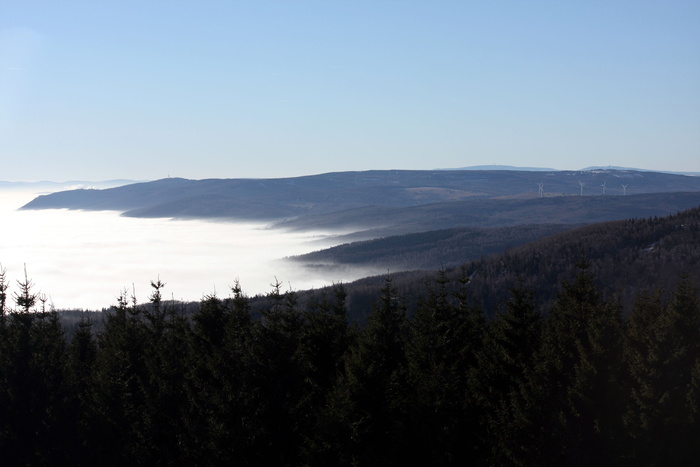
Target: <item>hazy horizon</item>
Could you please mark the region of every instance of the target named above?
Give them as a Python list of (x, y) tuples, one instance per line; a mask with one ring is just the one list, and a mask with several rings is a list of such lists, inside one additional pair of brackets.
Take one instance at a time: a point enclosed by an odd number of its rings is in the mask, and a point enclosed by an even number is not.
[[(473, 166), (424, 169), (406, 169), (398, 167), (384, 170), (432, 170), (436, 171), (457, 170), (488, 170), (492, 167), (495, 171), (501, 169), (510, 170), (535, 171), (569, 171), (574, 172), (592, 170), (626, 170), (650, 172), (696, 175), (700, 175), (700, 172), (688, 171), (653, 170), (642, 167), (623, 167), (608, 165), (591, 165), (580, 168), (574, 168), (560, 169), (548, 167), (524, 166), (515, 166), (495, 164), (482, 164)], [(46, 188), (53, 188), (57, 191), (80, 189), (101, 189), (117, 187), (125, 184), (151, 182), (159, 179), (103, 179), (83, 180), (75, 179), (57, 180), (16, 180), (0, 179), (0, 183), (36, 185), (47, 184)], [(277, 178), (295, 178), (293, 177), (207, 177), (211, 178), (229, 178), (252, 179)], [(309, 173), (300, 175), (299, 177), (319, 175), (321, 173)], [(177, 178), (196, 180), (196, 178), (182, 176)], [(367, 168), (356, 172), (371, 171), (376, 169)], [(36, 192), (35, 195), (45, 194), (53, 191)], [(93, 185), (84, 185), (88, 183)]]

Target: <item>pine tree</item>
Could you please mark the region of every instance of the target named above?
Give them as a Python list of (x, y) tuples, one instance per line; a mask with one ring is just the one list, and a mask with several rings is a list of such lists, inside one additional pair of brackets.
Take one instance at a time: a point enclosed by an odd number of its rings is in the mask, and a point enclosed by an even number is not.
[(252, 326), (248, 299), (242, 292), (240, 285), (237, 281), (232, 288), (233, 298), (222, 301), (215, 296), (207, 296), (201, 301), (200, 309), (193, 317), (194, 327), (191, 336), (190, 369), (185, 384), (187, 388), (190, 414), (186, 417), (187, 438), (185, 442), (189, 462), (217, 465), (234, 463), (238, 465), (251, 465), (254, 455), (252, 446), (255, 439), (256, 408), (251, 401), (256, 395), (252, 385), (251, 364)]
[(66, 449), (66, 445), (70, 438), (70, 431), (65, 429), (65, 421), (68, 417), (67, 390), (67, 382), (65, 381), (66, 347), (63, 329), (57, 312), (53, 309), (47, 311), (45, 307), (46, 300), (45, 296), (38, 296), (42, 305), (41, 309), (36, 313), (31, 330), (32, 344), (32, 371), (34, 375), (32, 411), (37, 415), (34, 441), (38, 443), (37, 452), (39, 456), (36, 463), (65, 462), (69, 453)]
[(180, 429), (187, 399), (184, 389), (184, 382), (188, 360), (187, 349), (183, 344), (187, 339), (187, 324), (164, 305), (161, 294), (165, 284), (159, 279), (151, 282), (152, 291), (149, 299), (150, 303), (143, 307), (143, 319), (139, 321), (143, 327), (145, 375), (143, 382), (143, 429), (140, 442), (143, 446), (139, 461), (152, 465), (183, 462), (182, 443)]
[(415, 439), (412, 443), (416, 448), (414, 456), (423, 456), (423, 462), (444, 465), (461, 465), (479, 458), (482, 428), (480, 424), (481, 418), (471, 382), (476, 370), (477, 352), (481, 349), (485, 322), (480, 312), (472, 307), (451, 303), (447, 288), (448, 282), (445, 271), (441, 269), (434, 281), (434, 287), (430, 287), (426, 298), (419, 307), (411, 327), (411, 338), (407, 350), (410, 373), (410, 387), (414, 389), (411, 404)]
[[(25, 275), (25, 281), (18, 281), (20, 292), (15, 294), (15, 301), (20, 310), (10, 312), (3, 318), (2, 367), (2, 385), (0, 389), (4, 415), (0, 427), (0, 460), (6, 465), (45, 464), (54, 459), (59, 462), (66, 460), (64, 420), (67, 416), (66, 391), (64, 378), (65, 346), (63, 331), (55, 310), (47, 311), (45, 307), (30, 313), (40, 295), (32, 291), (33, 284)], [(42, 298), (44, 306), (46, 300)]]
[(75, 465), (93, 465), (97, 462), (98, 456), (94, 448), (98, 444), (94, 427), (99, 425), (96, 419), (94, 403), (95, 393), (94, 374), (97, 356), (97, 345), (92, 330), (92, 321), (86, 317), (82, 317), (67, 349), (66, 375), (68, 398), (68, 403), (70, 414), (66, 428), (72, 433), (72, 439), (68, 442), (66, 448), (70, 451), (69, 463)]
[(523, 395), (533, 375), (536, 356), (540, 349), (542, 337), (542, 315), (535, 309), (532, 290), (525, 288), (521, 282), (512, 292), (511, 298), (506, 304), (506, 311), (500, 314), (490, 323), (485, 344), (479, 354), (479, 367), (478, 378), (475, 382), (485, 417), (489, 442), (491, 447), (490, 462), (495, 465), (516, 464), (525, 465), (523, 447), (529, 444), (529, 437), (534, 427), (531, 426), (533, 408), (529, 406)]
[(281, 292), (281, 283), (277, 280), (267, 298), (272, 301), (272, 305), (262, 313), (262, 318), (258, 326), (254, 327), (252, 338), (251, 388), (255, 397), (253, 401), (257, 415), (251, 422), (254, 430), (252, 451), (257, 455), (252, 462), (259, 465), (266, 464), (298, 464), (299, 446), (304, 442), (300, 425), (303, 421), (296, 419), (296, 411), (303, 393), (303, 383), (299, 352), (301, 340), (302, 320), (301, 314), (297, 308), (298, 298), (294, 291)]
[(636, 303), (629, 321), (627, 333), (626, 358), (631, 378), (631, 401), (626, 418), (628, 428), (633, 438), (632, 452), (635, 457), (653, 463), (672, 463), (679, 465), (694, 461), (700, 454), (697, 446), (698, 426), (698, 396), (697, 387), (700, 356), (700, 310), (696, 290), (684, 278), (678, 284), (672, 300), (664, 306), (659, 294), (652, 296), (642, 295)]
[(17, 307), (18, 307), (27, 314), (36, 304), (37, 299), (39, 295), (38, 293), (32, 291), (34, 284), (27, 276), (26, 265), (24, 271), (24, 281), (17, 281), (19, 288), (19, 292), (14, 292), (14, 299)]
[(347, 321), (347, 313), (345, 305), (346, 293), (343, 284), (321, 291), (320, 296), (313, 296), (307, 308), (303, 313), (303, 321), (300, 344), (297, 357), (303, 380), (302, 392), (295, 414), (304, 441), (302, 448), (303, 461), (311, 465), (321, 465), (332, 463), (336, 453), (328, 450), (324, 440), (326, 419), (323, 409), (333, 385), (343, 368), (344, 360), (351, 338)]
[(534, 385), (530, 390), (531, 404), (547, 407), (540, 425), (541, 429), (539, 442), (533, 446), (539, 450), (540, 462), (579, 465), (606, 463), (617, 457), (618, 437), (620, 431), (622, 398), (620, 391), (622, 381), (621, 358), (621, 323), (619, 302), (605, 303), (598, 294), (586, 263), (579, 264), (579, 272), (573, 282), (564, 284), (563, 289), (547, 320), (542, 349), (539, 355), (539, 373)]
[(144, 416), (148, 375), (146, 364), (147, 344), (148, 339), (139, 308), (133, 295), (130, 300), (125, 290), (118, 298), (118, 303), (107, 316), (103, 333), (99, 337), (99, 348), (96, 365), (95, 378), (94, 407), (99, 424), (93, 428), (99, 433), (100, 444), (95, 448), (100, 455), (99, 463), (135, 464), (139, 459), (145, 458), (150, 447), (146, 441), (148, 436)]
[(12, 311), (7, 314), (2, 344), (3, 374), (3, 380), (0, 388), (3, 405), (1, 409), (4, 415), (0, 422), (0, 452), (2, 456), (1, 463), (9, 465), (21, 465), (33, 462), (36, 458), (33, 442), (36, 425), (36, 420), (32, 412), (34, 384), (39, 383), (34, 380), (34, 374), (32, 362), (32, 328), (35, 315), (28, 313)]
[(345, 374), (340, 378), (332, 395), (330, 412), (336, 417), (336, 424), (329, 434), (333, 438), (330, 443), (336, 450), (340, 464), (371, 465), (400, 465), (410, 461), (411, 446), (409, 442), (407, 364), (405, 352), (406, 330), (405, 308), (397, 296), (391, 280), (386, 278), (378, 306), (374, 307), (364, 328), (361, 332), (356, 345), (352, 347), (345, 361)]

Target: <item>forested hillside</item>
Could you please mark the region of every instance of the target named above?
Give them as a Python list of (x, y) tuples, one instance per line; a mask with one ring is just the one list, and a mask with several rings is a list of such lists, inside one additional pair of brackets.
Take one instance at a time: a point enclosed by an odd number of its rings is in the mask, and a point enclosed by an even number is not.
[(358, 172), (340, 172), (291, 178), (267, 179), (222, 179), (192, 180), (172, 178), (102, 190), (70, 190), (37, 197), (23, 209), (49, 209), (60, 208), (98, 210), (119, 210), (129, 216), (150, 217), (261, 219), (285, 219), (344, 211), (367, 207), (385, 207), (398, 208), (464, 200), (501, 198), (524, 199), (578, 195), (585, 197), (615, 197), (648, 193), (700, 192), (700, 178), (687, 176), (647, 172), (605, 170), (537, 172), (515, 171), (431, 171), (378, 170)]
[(657, 193), (622, 196), (560, 196), (526, 199), (476, 199), (428, 204), (406, 207), (385, 207), (375, 206), (302, 217), (277, 223), (276, 227), (297, 230), (341, 231), (354, 233), (339, 235), (339, 239), (347, 241), (363, 240), (417, 232), (466, 227), (484, 228), (539, 224), (587, 224), (632, 218), (657, 217), (665, 216), (700, 205), (700, 192)]
[[(462, 257), (444, 264), (448, 278), (455, 283), (465, 273), (470, 279), (469, 285), (472, 295), (490, 316), (494, 314), (507, 297), (507, 292), (521, 282), (534, 289), (534, 298), (538, 306), (549, 305), (559, 291), (558, 284), (573, 274), (578, 259), (586, 258), (595, 274), (598, 289), (608, 297), (619, 292), (625, 312), (631, 309), (633, 298), (641, 290), (651, 287), (671, 290), (680, 276), (685, 274), (694, 283), (700, 283), (700, 208), (693, 208), (670, 216), (633, 219), (595, 224), (561, 232), (494, 254), (461, 263)], [(388, 238), (382, 240), (363, 242), (319, 252), (322, 258), (327, 253), (333, 261), (363, 261), (375, 245), (398, 243), (409, 259), (415, 253), (417, 266), (422, 260), (419, 249), (413, 251), (397, 239)], [(350, 316), (361, 320), (371, 297), (377, 294), (383, 283), (383, 276), (365, 278), (347, 285)], [(433, 271), (418, 271), (392, 274), (395, 286), (404, 297), (410, 311), (415, 309), (419, 300), (416, 292), (427, 277), (435, 276)], [(468, 240), (456, 236), (456, 241), (433, 247), (467, 254), (472, 247)], [(411, 235), (404, 238), (418, 241), (423, 235)], [(337, 255), (348, 253), (348, 259)], [(423, 234), (428, 237), (441, 232)], [(461, 262), (460, 266), (447, 265)]]
[(607, 295), (620, 293), (626, 308), (630, 305), (633, 297), (643, 289), (657, 287), (669, 291), (680, 277), (685, 275), (694, 283), (700, 283), (700, 208), (694, 208), (671, 216), (610, 222), (583, 227), (544, 238), (535, 242), (508, 250), (504, 254), (479, 260), (468, 265), (475, 294), (486, 304), (500, 302), (497, 290), (514, 286), (518, 280), (523, 280), (526, 285), (534, 287), (539, 301), (545, 303), (554, 299), (557, 288), (551, 284), (557, 284), (573, 273), (576, 258), (586, 258), (597, 281), (597, 286)]
[(362, 327), (348, 325), (345, 290), (341, 285), (319, 292), (302, 307), (295, 293), (273, 289), (260, 319), (251, 319), (250, 301), (235, 284), (228, 299), (207, 296), (189, 320), (162, 300), (163, 282), (153, 282), (150, 303), (139, 306), (122, 294), (100, 333), (94, 333), (90, 320), (83, 320), (68, 341), (57, 314), (33, 293), (30, 280), (22, 281), (10, 297), (4, 274), (0, 278), (0, 461), (4, 465), (462, 465), (693, 465), (700, 456), (700, 309), (697, 290), (687, 278), (667, 292), (640, 292), (629, 317), (622, 317), (620, 301), (601, 294), (593, 267), (583, 262), (566, 266), (576, 271), (562, 283), (557, 299), (545, 309), (534, 305), (532, 289), (523, 286), (508, 292), (500, 315), (490, 320), (476, 303), (478, 296), (466, 277), (452, 287), (444, 272), (424, 287), (417, 310), (410, 317), (391, 280), (385, 280)]
[(332, 269), (337, 266), (350, 265), (374, 266), (395, 271), (418, 269), (429, 269), (433, 270), (457, 266), (467, 261), (502, 252), (509, 248), (576, 227), (576, 225), (550, 224), (539, 224), (492, 228), (456, 228), (415, 233), (350, 243), (290, 258), (290, 260), (303, 263), (308, 267)]

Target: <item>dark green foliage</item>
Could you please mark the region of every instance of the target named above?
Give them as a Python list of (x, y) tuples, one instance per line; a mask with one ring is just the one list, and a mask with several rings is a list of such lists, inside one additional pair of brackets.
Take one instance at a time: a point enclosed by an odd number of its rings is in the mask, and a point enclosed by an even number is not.
[(38, 298), (39, 294), (32, 291), (33, 285), (32, 281), (27, 276), (26, 267), (24, 268), (25, 279), (22, 281), (17, 281), (19, 292), (14, 292), (14, 299), (17, 306), (24, 312), (29, 312), (35, 305)]
[(528, 440), (537, 429), (534, 419), (539, 407), (534, 410), (531, 404), (530, 387), (542, 340), (542, 329), (543, 317), (534, 307), (533, 292), (522, 284), (513, 290), (504, 312), (498, 315), (489, 324), (484, 346), (479, 351), (478, 377), (475, 381), (478, 400), (484, 411), (488, 443), (491, 447), (490, 457), (494, 463), (501, 465), (513, 464), (518, 465), (528, 465)]
[(409, 379), (412, 390), (411, 413), (414, 437), (415, 460), (422, 459), (422, 464), (463, 465), (479, 458), (484, 444), (482, 419), (475, 389), (477, 354), (482, 348), (485, 329), (485, 320), (480, 310), (467, 305), (465, 295), (458, 296), (456, 302), (447, 292), (447, 279), (444, 271), (440, 271), (428, 290), (427, 297), (420, 306), (411, 324), (411, 337), (407, 352), (409, 364)]
[(329, 450), (326, 435), (329, 419), (323, 409), (326, 405), (327, 399), (337, 379), (344, 369), (346, 355), (353, 338), (353, 332), (348, 328), (345, 303), (346, 295), (343, 285), (337, 285), (330, 290), (326, 289), (315, 296), (303, 313), (304, 323), (297, 355), (301, 371), (304, 376), (296, 413), (302, 433), (302, 459), (312, 465), (327, 465), (336, 459), (336, 453)]
[(280, 282), (275, 282), (269, 296), (272, 300), (272, 306), (264, 312), (262, 319), (254, 328), (251, 346), (252, 355), (251, 370), (252, 383), (255, 389), (255, 443), (253, 447), (257, 457), (254, 462), (259, 465), (293, 465), (298, 463), (297, 448), (301, 440), (300, 420), (296, 415), (302, 392), (303, 377), (298, 356), (301, 341), (302, 317), (297, 308), (296, 295), (291, 291), (282, 294)]
[(253, 384), (253, 358), (250, 348), (252, 344), (252, 324), (250, 320), (247, 298), (243, 294), (237, 282), (231, 299), (221, 300), (214, 296), (208, 296), (202, 302), (200, 310), (194, 317), (189, 349), (190, 357), (188, 372), (185, 384), (188, 400), (185, 408), (186, 436), (185, 443), (188, 461), (210, 465), (221, 465), (237, 460), (240, 465), (250, 465), (257, 431), (254, 400), (256, 396)]
[(71, 454), (71, 462), (76, 465), (85, 465), (96, 464), (98, 454), (94, 452), (94, 447), (98, 442), (98, 435), (95, 431), (95, 427), (99, 425), (94, 408), (95, 392), (95, 383), (94, 378), (98, 349), (92, 330), (92, 322), (87, 318), (83, 318), (80, 322), (67, 349), (66, 373), (67, 391), (67, 403), (70, 416), (68, 420), (70, 424), (64, 428), (70, 428), (74, 437), (65, 445)]
[(145, 421), (142, 416), (145, 409), (146, 397), (145, 391), (148, 380), (146, 357), (147, 349), (147, 331), (140, 318), (140, 313), (134, 299), (130, 304), (126, 292), (120, 296), (112, 314), (108, 315), (104, 331), (99, 340), (99, 352), (95, 369), (95, 386), (94, 407), (96, 419), (100, 424), (95, 427), (102, 435), (98, 442), (97, 452), (101, 463), (109, 463), (120, 464), (133, 463), (142, 456), (147, 456), (146, 430)]
[(65, 402), (65, 389), (64, 370), (66, 353), (62, 329), (56, 312), (33, 309), (37, 295), (31, 291), (31, 281), (19, 282), (21, 290), (16, 301), (21, 310), (12, 310), (2, 316), (0, 350), (0, 400), (2, 404), (0, 424), (0, 451), (7, 464), (42, 464), (66, 460), (63, 445), (71, 431), (65, 429), (69, 416)]
[(613, 302), (603, 302), (593, 284), (593, 277), (587, 272), (588, 265), (584, 262), (579, 264), (579, 272), (573, 282), (565, 284), (557, 302), (551, 311), (546, 323), (541, 351), (537, 357), (536, 375), (531, 389), (531, 397), (547, 408), (542, 411), (543, 420), (539, 427), (541, 434), (537, 444), (539, 463), (547, 464), (586, 465), (599, 464), (614, 457), (621, 414), (621, 365), (622, 337), (619, 305)]
[(407, 393), (408, 383), (408, 368), (405, 351), (407, 325), (404, 308), (396, 294), (390, 279), (386, 279), (379, 302), (369, 315), (367, 322), (345, 359), (345, 369), (330, 397), (329, 416), (333, 418), (328, 442), (343, 464), (368, 465), (403, 465), (410, 457)]
[(564, 282), (556, 302), (548, 309), (537, 308), (533, 289), (521, 283), (491, 321), (475, 303), (467, 268), (455, 282), (442, 270), (429, 282), (414, 315), (407, 319), (404, 298), (389, 278), (363, 326), (348, 324), (345, 286), (315, 291), (311, 300), (300, 301), (298, 295), (275, 284), (258, 320), (238, 282), (227, 299), (207, 295), (191, 317), (160, 298), (165, 284), (154, 280), (149, 303), (139, 305), (124, 292), (96, 335), (91, 319), (84, 316), (68, 339), (54, 310), (46, 310), (46, 299), (33, 292), (30, 280), (20, 282), (14, 309), (8, 305), (0, 316), (0, 464), (5, 465), (634, 465), (690, 465), (700, 457), (700, 309), (695, 282), (683, 277), (669, 298), (663, 292), (641, 294), (628, 320), (622, 321), (619, 299), (602, 297), (588, 263), (582, 262), (573, 280)]
[(680, 465), (691, 463), (700, 456), (697, 440), (700, 435), (698, 372), (700, 365), (700, 310), (696, 290), (685, 280), (680, 280), (671, 302), (664, 304), (659, 294), (642, 296), (637, 302), (628, 324), (626, 357), (631, 379), (629, 408), (625, 419), (632, 437), (634, 453), (654, 464), (665, 463)]

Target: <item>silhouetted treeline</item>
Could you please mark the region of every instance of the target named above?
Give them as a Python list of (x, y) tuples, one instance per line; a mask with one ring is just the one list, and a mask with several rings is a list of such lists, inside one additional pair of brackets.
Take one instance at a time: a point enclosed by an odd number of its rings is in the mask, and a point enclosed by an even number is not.
[(667, 300), (661, 290), (640, 293), (629, 317), (623, 320), (619, 300), (603, 300), (586, 263), (580, 263), (573, 279), (564, 283), (555, 304), (543, 311), (534, 305), (531, 288), (515, 287), (499, 315), (490, 320), (473, 304), (467, 276), (451, 284), (443, 271), (428, 284), (412, 319), (388, 278), (363, 326), (348, 324), (344, 286), (321, 291), (302, 307), (293, 292), (282, 293), (278, 284), (268, 296), (269, 305), (258, 320), (251, 317), (250, 301), (236, 283), (229, 298), (205, 297), (198, 311), (188, 319), (161, 300), (162, 281), (153, 282), (149, 304), (140, 305), (123, 293), (97, 336), (86, 318), (67, 341), (56, 311), (47, 310), (26, 279), (11, 297), (4, 275), (0, 275), (0, 458), (1, 465), (465, 465), (695, 465), (700, 457), (700, 311), (697, 291), (687, 278), (681, 278)]

